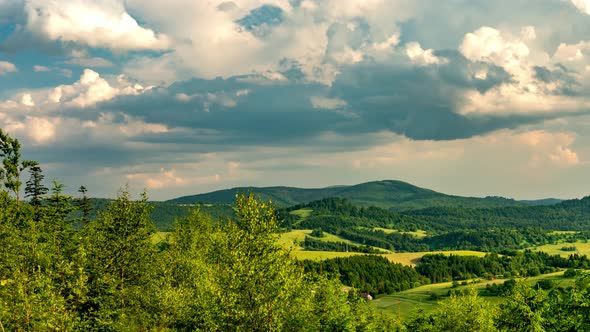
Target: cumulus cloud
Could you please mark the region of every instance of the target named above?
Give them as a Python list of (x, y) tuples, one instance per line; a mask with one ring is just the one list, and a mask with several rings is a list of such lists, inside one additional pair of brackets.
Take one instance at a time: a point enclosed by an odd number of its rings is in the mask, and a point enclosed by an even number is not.
[(0, 61), (0, 75), (4, 75), (8, 73), (15, 72), (17, 71), (17, 67), (12, 63), (5, 61)]
[(571, 0), (572, 4), (582, 12), (590, 15), (590, 1), (588, 0)]
[[(301, 180), (300, 174), (329, 186), (345, 176), (355, 182), (409, 173), (411, 182), (432, 181), (470, 173), (473, 194), (478, 176), (486, 173), (509, 177), (496, 169), (500, 163), (518, 175), (543, 174), (543, 168), (558, 174), (584, 167), (588, 153), (583, 128), (572, 132), (571, 125), (549, 131), (544, 124), (589, 112), (590, 64), (587, 57), (588, 45), (584, 31), (588, 8), (585, 1), (540, 1), (533, 6), (527, 0), (515, 0), (503, 6), (484, 0), (445, 2), (394, 0), (328, 0), (140, 1), (100, 0), (0, 2), (0, 24), (8, 22), (7, 34), (14, 30), (12, 42), (35, 42), (35, 50), (47, 51), (55, 57), (14, 62), (17, 68), (33, 68), (50, 87), (28, 88), (15, 79), (1, 82), (4, 100), (0, 102), (0, 125), (21, 138), (41, 161), (58, 165), (74, 155), (89, 161), (87, 167), (118, 184), (129, 181), (164, 194), (177, 187), (190, 192), (196, 183), (207, 188), (243, 183), (284, 184), (285, 179)], [(59, 77), (60, 73), (81, 75), (73, 80)], [(430, 175), (434, 162), (441, 170), (437, 177)], [(62, 164), (66, 176), (73, 171)]]
[(447, 60), (435, 56), (432, 49), (424, 50), (418, 42), (412, 42), (407, 44), (406, 45), (406, 53), (412, 62), (418, 64), (423, 64), (427, 65), (432, 64), (438, 64), (443, 63)]
[(150, 29), (141, 27), (134, 18), (129, 15), (120, 1), (107, 1), (79, 0), (62, 2), (39, 0), (30, 0), (25, 3), (26, 20), (25, 29), (34, 35), (54, 41), (71, 42), (92, 47), (108, 48), (116, 51), (139, 50), (160, 50), (167, 49), (170, 45), (170, 41), (165, 35), (159, 34)]

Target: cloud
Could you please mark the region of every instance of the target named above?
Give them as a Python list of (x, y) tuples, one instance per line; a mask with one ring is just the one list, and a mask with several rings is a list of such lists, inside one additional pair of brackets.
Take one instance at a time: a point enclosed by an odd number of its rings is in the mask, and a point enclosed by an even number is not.
[(582, 12), (586, 14), (590, 15), (590, 1), (588, 0), (571, 0), (572, 4)]
[(346, 101), (336, 98), (330, 98), (313, 96), (313, 97), (309, 98), (311, 103), (314, 108), (329, 109), (336, 109), (344, 107), (347, 105)]
[[(569, 65), (568, 62), (582, 60), (585, 43), (581, 42), (574, 45), (562, 43), (558, 46), (552, 57), (539, 50), (533, 50), (529, 44), (533, 45), (536, 38), (535, 28), (529, 26), (522, 28), (520, 35), (516, 36), (493, 28), (484, 26), (471, 33), (466, 34), (459, 48), (462, 54), (469, 60), (491, 63), (501, 67), (512, 76), (511, 80), (484, 92), (480, 91), (464, 91), (465, 102), (458, 112), (462, 114), (509, 114), (562, 112), (566, 113), (581, 112), (587, 111), (590, 106), (590, 101), (583, 92), (586, 84), (578, 82), (585, 79), (586, 74), (570, 72), (562, 63)], [(482, 70), (477, 76), (484, 77), (488, 74)]]
[(51, 69), (45, 66), (38, 65), (34, 65), (33, 69), (34, 69), (35, 72), (47, 72), (51, 71)]
[(438, 64), (443, 63), (447, 60), (435, 56), (432, 49), (424, 50), (419, 43), (415, 42), (410, 43), (406, 44), (406, 53), (412, 62), (418, 64), (423, 64), (427, 65), (432, 64)]
[(102, 68), (107, 67), (111, 67), (115, 65), (112, 62), (104, 58), (100, 57), (94, 57), (89, 55), (87, 51), (75, 50), (72, 53), (72, 57), (64, 62), (66, 64), (74, 65), (82, 67)]
[(118, 1), (104, 1), (78, 0), (59, 3), (54, 1), (30, 0), (25, 3), (26, 20), (25, 29), (34, 35), (52, 41), (71, 42), (92, 47), (105, 48), (117, 51), (142, 50), (164, 50), (170, 46), (170, 40), (164, 35), (158, 34), (152, 30), (140, 26), (135, 19), (127, 13), (122, 3)]
[[(515, 0), (501, 6), (492, 1), (476, 0), (440, 1), (327, 0), (139, 1), (135, 0), (13, 1), (0, 0), (0, 20), (4, 51), (20, 52), (25, 45), (33, 51), (8, 57), (18, 67), (47, 73), (41, 75), (22, 70), (1, 82), (0, 125), (21, 138), (31, 155), (74, 182), (99, 174), (106, 180), (97, 186), (118, 185), (126, 181), (152, 189), (162, 196), (174, 189), (192, 191), (238, 184), (286, 184), (282, 181), (333, 184), (343, 177), (353, 182), (408, 174), (408, 180), (427, 186), (446, 181), (469, 193), (478, 192), (476, 185), (495, 188), (498, 177), (516, 180), (526, 192), (536, 182), (520, 178), (564, 176), (584, 168), (590, 151), (585, 147), (589, 142), (581, 121), (590, 110), (590, 70), (587, 35), (587, 8), (564, 1), (540, 1), (531, 6), (528, 0)], [(483, 174), (494, 174), (495, 180), (477, 180)], [(82, 165), (86, 173), (72, 169), (71, 164)], [(465, 173), (469, 180), (459, 181)]]
[(0, 75), (6, 75), (7, 73), (16, 72), (17, 72), (17, 67), (12, 63), (5, 61), (0, 61)]

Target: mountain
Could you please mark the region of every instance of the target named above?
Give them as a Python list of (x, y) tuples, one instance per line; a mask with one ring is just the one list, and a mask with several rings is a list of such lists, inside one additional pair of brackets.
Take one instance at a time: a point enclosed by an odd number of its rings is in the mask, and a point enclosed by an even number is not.
[(520, 202), (530, 205), (554, 205), (562, 202), (565, 200), (554, 198), (545, 198), (547, 199), (529, 200), (520, 200)]
[(181, 197), (166, 201), (170, 203), (190, 204), (197, 203), (234, 203), (236, 193), (243, 193), (252, 192), (259, 195), (266, 200), (270, 200), (279, 206), (287, 206), (306, 203), (330, 197), (340, 197), (345, 198), (354, 204), (362, 206), (374, 206), (399, 211), (410, 210), (441, 206), (461, 206), (474, 208), (484, 207), (517, 206), (535, 204), (531, 202), (527, 203), (501, 197), (466, 197), (443, 194), (432, 190), (421, 188), (405, 182), (392, 180), (370, 182), (349, 186), (333, 186), (324, 188), (308, 189), (289, 187), (241, 187)]

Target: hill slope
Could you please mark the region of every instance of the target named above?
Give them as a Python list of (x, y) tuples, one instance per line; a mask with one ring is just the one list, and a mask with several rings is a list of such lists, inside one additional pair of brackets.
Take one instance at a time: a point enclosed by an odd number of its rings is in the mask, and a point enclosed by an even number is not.
[(364, 183), (350, 186), (342, 186), (312, 189), (306, 189), (290, 187), (241, 187), (182, 197), (167, 201), (173, 203), (189, 204), (198, 202), (203, 203), (234, 203), (236, 193), (252, 192), (260, 195), (263, 199), (272, 201), (279, 206), (287, 206), (305, 203), (330, 197), (340, 197), (348, 199), (352, 203), (363, 206), (373, 206), (400, 211), (440, 206), (495, 207), (521, 205), (526, 204), (513, 200), (500, 197), (488, 197), (484, 198), (453, 196), (418, 187), (401, 181), (385, 180)]

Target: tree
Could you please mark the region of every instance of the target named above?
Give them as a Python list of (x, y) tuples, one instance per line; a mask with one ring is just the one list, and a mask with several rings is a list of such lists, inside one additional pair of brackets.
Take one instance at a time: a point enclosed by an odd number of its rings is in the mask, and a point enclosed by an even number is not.
[(20, 200), (20, 191), (22, 183), (20, 179), (21, 172), (37, 163), (34, 161), (25, 160), (21, 161), (21, 155), (20, 151), (21, 145), (18, 140), (11, 137), (0, 129), (0, 156), (4, 158), (2, 164), (3, 168), (0, 171), (0, 179), (2, 179), (7, 190), (11, 191), (14, 195), (18, 203)]
[(518, 281), (512, 291), (500, 306), (500, 314), (497, 319), (496, 324), (501, 331), (514, 331), (537, 332), (545, 331), (544, 325), (545, 321), (544, 317), (549, 311), (546, 293), (542, 290), (536, 290), (532, 287), (524, 282)]
[(30, 175), (30, 179), (26, 182), (25, 191), (25, 198), (30, 198), (30, 204), (37, 208), (41, 206), (43, 197), (48, 193), (48, 188), (43, 185), (44, 174), (43, 176), (42, 170), (38, 163), (34, 162), (30, 166), (29, 171)]
[(78, 209), (82, 212), (82, 219), (83, 223), (87, 224), (90, 220), (90, 213), (92, 212), (92, 208), (90, 202), (90, 200), (87, 195), (87, 188), (84, 186), (80, 186), (79, 190), (77, 191), (81, 194), (81, 198), (78, 199), (77, 202)]
[(105, 212), (100, 214), (98, 218), (87, 231), (89, 238), (87, 251), (89, 259), (89, 294), (90, 300), (84, 306), (82, 314), (87, 316), (92, 329), (101, 330), (145, 330), (150, 324), (154, 324), (145, 308), (151, 306), (152, 298), (159, 290), (155, 287), (156, 275), (158, 271), (153, 268), (155, 249), (151, 241), (151, 235), (156, 230), (150, 218), (151, 207), (147, 203), (147, 195), (143, 193), (140, 202), (131, 201), (129, 192), (125, 189), (120, 192), (116, 200), (112, 202)]
[(471, 288), (462, 293), (452, 292), (449, 298), (443, 301), (439, 302), (439, 306), (430, 314), (416, 317), (406, 324), (410, 331), (432, 331), (467, 332), (475, 331), (480, 332), (489, 332), (496, 331), (494, 324), (494, 319), (497, 314), (492, 305), (486, 300), (479, 297), (475, 289)]

